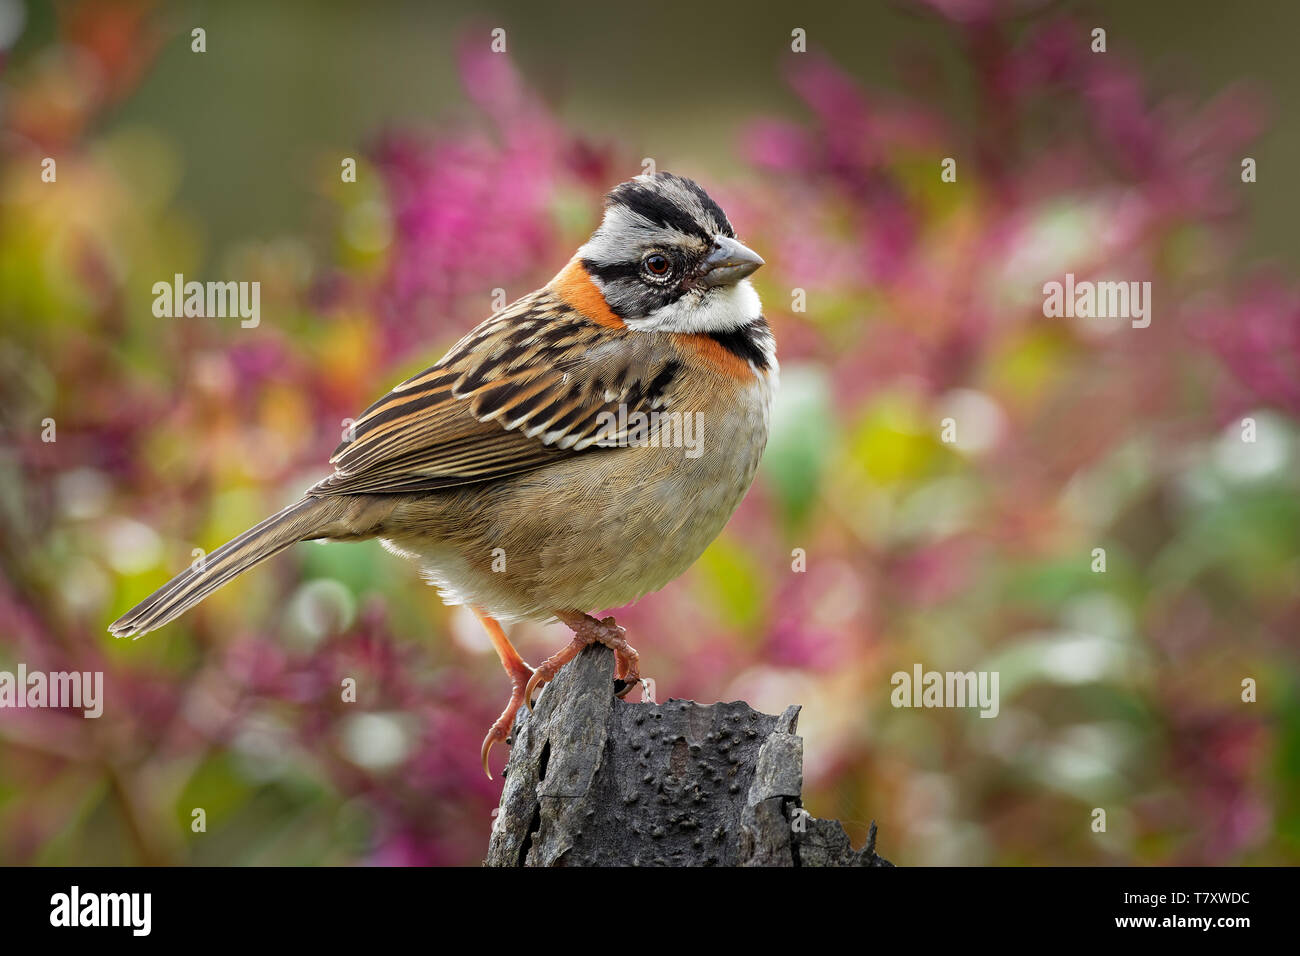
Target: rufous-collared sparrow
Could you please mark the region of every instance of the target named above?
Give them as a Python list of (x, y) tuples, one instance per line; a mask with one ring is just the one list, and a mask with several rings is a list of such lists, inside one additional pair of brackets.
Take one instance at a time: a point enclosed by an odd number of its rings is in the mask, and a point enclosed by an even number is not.
[[(335, 472), (306, 491), (306, 497), (212, 552), (198, 569), (184, 571), (110, 626), (114, 636), (138, 636), (168, 622), (247, 569), (298, 541), (381, 539), (387, 548), (417, 561), (448, 603), (469, 605), (484, 624), (512, 682), (511, 700), (484, 740), (481, 755), (486, 772), (491, 746), (507, 737), (519, 707), (585, 645), (598, 640), (614, 649), (623, 693), (639, 679), (639, 659), (612, 618), (597, 620), (586, 612), (625, 605), (663, 586), (687, 569), (721, 530), (749, 488), (766, 442), (778, 369), (772, 335), (748, 277), (764, 260), (740, 243), (724, 212), (696, 183), (669, 173), (638, 176), (609, 192), (601, 225), (549, 284), (502, 309), (465, 336), (434, 366), (402, 383), (365, 411), (331, 459)], [(574, 640), (534, 670), (521, 659), (499, 622), (557, 620), (572, 628)]]

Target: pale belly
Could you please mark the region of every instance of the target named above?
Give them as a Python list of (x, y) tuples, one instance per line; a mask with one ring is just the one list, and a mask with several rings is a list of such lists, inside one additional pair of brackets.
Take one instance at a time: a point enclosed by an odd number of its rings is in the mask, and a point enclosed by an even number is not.
[(770, 413), (765, 399), (701, 422), (697, 456), (682, 448), (633, 447), (579, 455), (543, 470), (481, 487), (473, 486), (416, 498), (404, 509), (398, 527), (423, 529), (385, 539), (386, 547), (416, 559), (448, 603), (477, 605), (504, 622), (521, 619), (548, 620), (558, 610), (595, 611), (620, 607), (660, 588), (684, 572), (722, 530), (750, 486), (766, 442)]

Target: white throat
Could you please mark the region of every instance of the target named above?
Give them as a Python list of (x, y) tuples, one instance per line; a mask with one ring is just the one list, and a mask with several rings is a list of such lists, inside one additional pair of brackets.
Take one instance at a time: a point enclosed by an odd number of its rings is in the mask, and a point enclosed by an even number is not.
[(749, 279), (745, 278), (732, 286), (693, 290), (642, 318), (625, 320), (628, 326), (636, 330), (687, 333), (706, 333), (731, 331), (755, 322), (761, 315), (761, 302)]

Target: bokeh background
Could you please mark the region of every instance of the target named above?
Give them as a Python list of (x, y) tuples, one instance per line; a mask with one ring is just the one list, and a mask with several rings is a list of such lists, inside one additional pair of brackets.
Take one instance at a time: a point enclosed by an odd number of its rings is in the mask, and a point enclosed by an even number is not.
[[(849, 5), (497, 3), (491, 12), (469, 5), (0, 3), (3, 164), (0, 168), (0, 567), (0, 669), (103, 670), (105, 713), (0, 710), (0, 863), (473, 864), (482, 859), (500, 786), (478, 770), (477, 745), (506, 698), (507, 682), (472, 617), (443, 607), (410, 566), (371, 544), (300, 546), (225, 589), (177, 623), (137, 641), (113, 641), (104, 626), (191, 560), (291, 500), (321, 474), (346, 420), (393, 383), (424, 367), (489, 311), (494, 288), (513, 298), (546, 281), (595, 224), (600, 194), (643, 163), (699, 178), (769, 264), (755, 277), (778, 339), (784, 374), (773, 437), (756, 485), (725, 533), (684, 578), (619, 614), (662, 696), (745, 700), (768, 712), (801, 702), (808, 811), (842, 820), (859, 843), (876, 818), (882, 855), (902, 864), (1300, 863), (1300, 296), (1295, 285), (1300, 86), (1292, 49), (1300, 8), (1291, 3), (1060, 3), (948, 0)], [(1041, 285), (1065, 274), (1153, 282), (1152, 324), (1043, 318)], [(892, 708), (890, 674), (913, 667), (1001, 672), (1001, 714)], [(180, 272), (189, 279), (261, 281), (262, 321), (154, 318), (151, 285)], [(532, 661), (563, 643), (560, 629), (517, 626), (511, 636)], [(341, 158), (357, 158), (358, 182), (340, 182)], [(344, 676), (358, 680), (358, 703), (339, 701)], [(942, 158), (957, 159), (957, 183), (939, 181)], [(488, 50), (496, 26), (507, 29), (507, 54)], [(947, 416), (960, 423), (956, 445), (939, 440)], [(192, 27), (206, 29), (207, 53), (190, 52)], [(1240, 181), (1245, 156), (1257, 159), (1259, 182)], [(57, 159), (57, 183), (40, 181), (44, 156)], [(1107, 53), (1089, 50), (1095, 26), (1107, 29)], [(793, 28), (807, 30), (808, 52), (790, 51)], [(1242, 679), (1258, 681), (1258, 702), (1242, 702)], [(207, 832), (191, 832), (193, 808), (206, 810)]]

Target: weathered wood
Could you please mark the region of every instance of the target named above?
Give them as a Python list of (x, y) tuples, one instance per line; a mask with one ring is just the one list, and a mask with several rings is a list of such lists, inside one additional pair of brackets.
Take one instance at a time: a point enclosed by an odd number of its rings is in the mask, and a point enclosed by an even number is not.
[(779, 716), (758, 713), (741, 701), (705, 706), (681, 699), (658, 704), (628, 704), (612, 696), (613, 652), (594, 644), (565, 667), (541, 696), (532, 715), (522, 709), (516, 721), (503, 792), (485, 863), (493, 866), (732, 865), (755, 866), (890, 866), (875, 853), (875, 823), (865, 848), (855, 851), (839, 822), (814, 819), (802, 810), (802, 739), (795, 734), (799, 707), (792, 706)]

